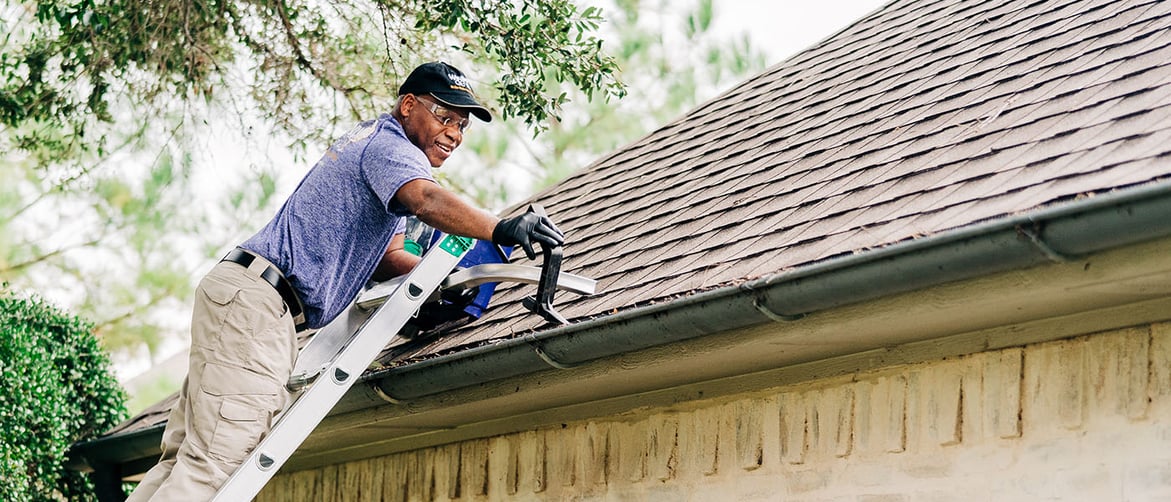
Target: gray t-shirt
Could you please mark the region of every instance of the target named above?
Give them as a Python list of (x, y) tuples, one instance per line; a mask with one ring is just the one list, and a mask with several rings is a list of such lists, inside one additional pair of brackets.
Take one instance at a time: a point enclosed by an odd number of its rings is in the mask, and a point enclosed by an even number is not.
[(405, 183), (417, 179), (433, 181), (430, 164), (424, 153), (407, 139), (400, 124), (390, 115), (384, 114), (376, 120), (362, 122), (336, 142), (309, 172), (271, 221), (240, 246), (268, 259), (282, 270), (297, 293), (304, 307), (307, 327), (319, 329), (342, 312), (372, 275), (394, 234), (403, 232), (407, 210), (392, 198)]

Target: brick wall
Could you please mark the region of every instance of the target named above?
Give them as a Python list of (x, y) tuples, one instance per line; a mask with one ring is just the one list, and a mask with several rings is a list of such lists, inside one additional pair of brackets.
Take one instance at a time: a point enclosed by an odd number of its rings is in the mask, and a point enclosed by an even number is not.
[(871, 502), (935, 500), (1171, 500), (1171, 324), (1157, 324), (868, 372), (751, 392), (720, 400), (699, 401), (414, 451), (277, 476), (257, 500), (696, 500), (853, 500)]

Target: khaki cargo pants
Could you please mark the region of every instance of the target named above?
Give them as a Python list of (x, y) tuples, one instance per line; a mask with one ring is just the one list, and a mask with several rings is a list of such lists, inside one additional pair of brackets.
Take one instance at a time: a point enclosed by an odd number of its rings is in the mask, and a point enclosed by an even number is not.
[(150, 470), (128, 500), (188, 501), (209, 500), (270, 428), (274, 417), (289, 402), (290, 396), (285, 386), (296, 356), (295, 323), (276, 290), (259, 276), (269, 263), (257, 257), (247, 269), (235, 263), (219, 262), (197, 287), (192, 319), (189, 371), (164, 431), (161, 462)]

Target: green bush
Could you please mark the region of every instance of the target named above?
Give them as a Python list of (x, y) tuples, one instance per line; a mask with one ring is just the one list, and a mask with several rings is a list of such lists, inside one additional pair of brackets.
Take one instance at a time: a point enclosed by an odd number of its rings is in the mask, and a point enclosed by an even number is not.
[(125, 417), (125, 395), (110, 370), (110, 362), (87, 322), (36, 299), (21, 299), (0, 287), (0, 499), (15, 501), (93, 500), (93, 487), (83, 474), (65, 469), (64, 465), (68, 448), (74, 442), (106, 431)]

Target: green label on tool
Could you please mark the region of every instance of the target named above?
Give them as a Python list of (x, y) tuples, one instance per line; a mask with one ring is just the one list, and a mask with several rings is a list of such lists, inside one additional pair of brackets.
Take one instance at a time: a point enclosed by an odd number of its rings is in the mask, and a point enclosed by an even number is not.
[(454, 256), (460, 256), (474, 245), (475, 240), (470, 238), (453, 235), (447, 235), (440, 243), (440, 248)]

